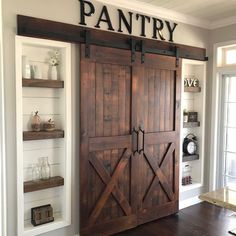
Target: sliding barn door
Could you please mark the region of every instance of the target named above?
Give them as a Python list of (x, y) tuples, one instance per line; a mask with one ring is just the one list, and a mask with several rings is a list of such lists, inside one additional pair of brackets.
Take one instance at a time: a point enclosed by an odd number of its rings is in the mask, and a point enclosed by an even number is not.
[(175, 58), (165, 56), (145, 54), (145, 63), (135, 68), (134, 73), (139, 75), (139, 85), (138, 83), (139, 99), (138, 103), (140, 112), (137, 115), (137, 124), (139, 127), (139, 150), (140, 156), (137, 160), (139, 181), (138, 184), (138, 224), (140, 224), (165, 216), (178, 212), (179, 182), (179, 142), (180, 108), (180, 88), (181, 84), (180, 65), (176, 69), (176, 62)]
[(180, 104), (180, 69), (176, 68), (176, 58), (146, 54), (144, 64), (140, 62), (141, 57), (140, 53), (136, 53), (136, 62), (131, 65), (131, 51), (94, 46), (90, 46), (90, 58), (85, 58), (85, 46), (81, 45), (81, 119), (80, 136), (81, 140), (80, 163), (80, 218), (81, 236), (109, 235), (173, 213), (178, 211), (179, 126)]
[(80, 179), (80, 203), (80, 218), (81, 236), (107, 235), (137, 226), (137, 218), (131, 200), (133, 196), (132, 187), (135, 180), (132, 176), (131, 170), (133, 161), (132, 152), (132, 82), (132, 71), (129, 51), (95, 46), (91, 46), (90, 51), (90, 58), (85, 58), (85, 48), (82, 44), (81, 49), (81, 125)]

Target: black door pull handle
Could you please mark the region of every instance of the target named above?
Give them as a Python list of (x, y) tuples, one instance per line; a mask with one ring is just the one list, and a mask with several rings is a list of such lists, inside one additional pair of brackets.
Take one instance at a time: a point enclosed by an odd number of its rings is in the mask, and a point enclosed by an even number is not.
[(132, 133), (132, 134), (135, 133), (136, 135), (136, 149), (133, 149), (133, 155), (137, 152), (138, 154), (139, 150), (138, 152), (139, 146), (139, 130), (135, 130), (137, 129), (134, 127)]
[(142, 145), (142, 149), (141, 149), (138, 151), (140, 155), (142, 151), (143, 152), (144, 152), (145, 140), (145, 130), (141, 128), (141, 127), (140, 125), (139, 130), (143, 135), (143, 139), (142, 142), (143, 140)]

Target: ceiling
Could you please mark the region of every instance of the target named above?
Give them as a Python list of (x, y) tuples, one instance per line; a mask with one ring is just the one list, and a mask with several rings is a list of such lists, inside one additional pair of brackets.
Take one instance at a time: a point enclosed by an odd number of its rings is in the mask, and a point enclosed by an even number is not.
[(235, 16), (236, 8), (236, 0), (182, 0), (138, 0), (136, 1), (142, 2), (171, 10), (176, 11), (176, 12), (188, 15), (192, 17), (201, 18), (202, 20), (206, 20), (212, 22), (221, 20)]

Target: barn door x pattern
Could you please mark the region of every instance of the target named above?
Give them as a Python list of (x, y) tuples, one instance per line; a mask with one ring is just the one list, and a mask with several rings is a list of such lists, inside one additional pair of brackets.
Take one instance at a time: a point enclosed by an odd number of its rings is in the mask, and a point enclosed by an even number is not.
[(85, 45), (81, 45), (81, 136), (80, 169), (80, 215), (81, 235), (110, 235), (136, 226), (143, 223), (174, 213), (178, 211), (178, 162), (179, 130), (180, 70), (176, 66), (175, 59), (164, 56), (146, 54), (145, 63), (131, 62), (130, 57), (130, 52), (125, 50), (90, 46), (90, 58), (85, 58)]

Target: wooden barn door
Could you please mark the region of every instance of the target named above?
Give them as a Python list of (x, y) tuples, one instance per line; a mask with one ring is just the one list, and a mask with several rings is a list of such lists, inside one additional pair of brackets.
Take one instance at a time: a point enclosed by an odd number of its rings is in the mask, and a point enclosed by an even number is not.
[(136, 62), (131, 65), (131, 52), (127, 50), (114, 49), (96, 46), (90, 46), (90, 58), (85, 58), (85, 46), (81, 44), (81, 118), (80, 137), (81, 141), (80, 162), (80, 218), (81, 236), (105, 236), (131, 228), (143, 223), (178, 211), (178, 165), (179, 149), (180, 75), (175, 66), (175, 58), (146, 54), (144, 64), (140, 63), (140, 54), (136, 53)]
[(137, 123), (139, 126), (139, 150), (140, 156), (137, 160), (138, 177), (140, 176), (138, 184), (138, 224), (140, 224), (165, 216), (178, 212), (179, 184), (179, 145), (180, 113), (181, 65), (177, 68), (175, 58), (171, 57), (150, 54), (146, 54), (144, 63), (137, 68), (135, 73), (139, 75), (139, 85), (138, 83), (139, 99), (138, 103), (140, 112), (137, 115)]
[(133, 161), (132, 152), (132, 78), (132, 71), (129, 51), (95, 46), (91, 46), (90, 51), (90, 58), (85, 58), (85, 48), (82, 44), (81, 49), (81, 136), (80, 175), (80, 203), (80, 218), (81, 236), (90, 235), (107, 235), (137, 226), (137, 217), (131, 201), (133, 197), (132, 186), (135, 180), (132, 176), (131, 170)]

